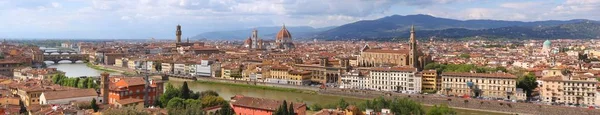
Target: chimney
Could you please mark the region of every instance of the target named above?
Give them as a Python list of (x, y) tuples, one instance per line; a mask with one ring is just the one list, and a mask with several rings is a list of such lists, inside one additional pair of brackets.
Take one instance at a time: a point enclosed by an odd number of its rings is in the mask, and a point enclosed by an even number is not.
[(109, 85), (109, 78), (110, 74), (105, 72), (101, 74), (101, 90), (102, 100), (102, 104), (108, 104), (108, 100), (109, 100), (108, 98), (109, 94), (108, 96), (109, 91), (108, 93)]

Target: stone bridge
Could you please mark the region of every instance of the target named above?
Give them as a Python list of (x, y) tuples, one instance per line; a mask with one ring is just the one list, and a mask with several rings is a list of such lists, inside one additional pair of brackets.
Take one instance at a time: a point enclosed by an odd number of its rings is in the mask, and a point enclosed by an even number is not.
[(63, 53), (63, 54), (54, 55), (50, 54), (44, 54), (44, 61), (53, 61), (55, 64), (59, 62), (59, 61), (68, 60), (72, 62), (73, 63), (80, 60), (86, 62), (88, 61), (88, 55), (84, 54), (67, 54)]
[(55, 50), (43, 50), (41, 51), (45, 54), (43, 55), (50, 55), (54, 53), (55, 54), (60, 54), (58, 55), (67, 54), (77, 54), (77, 51), (70, 49), (59, 49)]

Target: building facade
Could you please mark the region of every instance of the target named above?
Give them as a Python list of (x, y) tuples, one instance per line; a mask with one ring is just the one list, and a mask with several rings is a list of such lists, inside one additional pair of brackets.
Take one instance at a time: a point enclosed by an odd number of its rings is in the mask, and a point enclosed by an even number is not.
[(421, 72), (420, 71), (419, 75), (422, 76), (422, 88), (423, 92), (433, 92), (437, 91), (441, 89), (441, 78), (438, 74), (436, 70), (425, 70)]
[(416, 75), (418, 70), (416, 68), (408, 67), (376, 67), (370, 69), (370, 83), (369, 85), (370, 89), (384, 91), (391, 91), (405, 93), (421, 93), (421, 77)]
[(370, 81), (369, 72), (353, 71), (346, 73), (341, 76), (340, 88), (349, 89), (359, 89), (357, 90), (369, 89), (369, 83)]
[[(143, 77), (122, 77), (118, 76), (108, 77), (108, 74), (102, 74), (103, 83), (101, 83), (101, 92), (108, 92), (102, 94), (103, 98), (108, 100), (106, 104), (115, 104), (120, 100), (132, 98), (139, 99), (145, 99), (145, 94), (147, 91), (148, 95), (147, 99), (148, 105), (152, 105), (163, 93), (163, 82), (159, 80), (149, 80), (148, 83), (149, 88), (145, 89), (146, 82)], [(104, 83), (108, 81), (110, 83)], [(104, 79), (109, 79), (105, 81)]]
[(478, 73), (456, 72), (443, 72), (442, 75), (442, 94), (458, 96), (469, 96), (478, 95), (482, 97), (498, 98), (505, 99), (515, 99), (514, 94), (516, 90), (516, 81), (517, 77), (511, 74), (503, 73), (494, 73), (490, 74), (486, 73)]
[(598, 102), (597, 93), (597, 81), (594, 77), (590, 76), (580, 75), (582, 76), (553, 76), (543, 77), (541, 80), (543, 84), (541, 85), (540, 90), (540, 99), (543, 101), (541, 102), (562, 104), (570, 105), (574, 105), (578, 104), (583, 105), (600, 105), (600, 102)]

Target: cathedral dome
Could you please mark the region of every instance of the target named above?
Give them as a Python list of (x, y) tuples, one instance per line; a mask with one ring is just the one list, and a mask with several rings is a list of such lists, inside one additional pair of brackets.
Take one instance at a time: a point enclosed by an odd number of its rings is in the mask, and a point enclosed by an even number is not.
[(281, 30), (277, 33), (276, 38), (277, 41), (282, 41), (291, 40), (292, 37), (290, 33), (286, 28), (285, 25), (284, 25)]
[(546, 49), (552, 48), (551, 47), (551, 41), (547, 40), (543, 43), (543, 48)]

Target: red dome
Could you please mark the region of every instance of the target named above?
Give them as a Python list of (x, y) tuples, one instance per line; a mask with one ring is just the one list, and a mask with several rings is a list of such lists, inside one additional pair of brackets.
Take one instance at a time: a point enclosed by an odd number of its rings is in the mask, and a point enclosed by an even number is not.
[(278, 33), (276, 37), (276, 40), (285, 40), (283, 39), (287, 38), (291, 39), (292, 37), (290, 33), (287, 29), (286, 29), (285, 24), (280, 31)]

